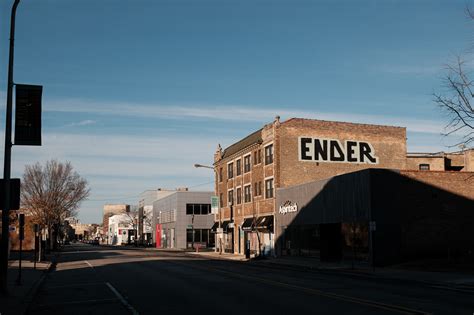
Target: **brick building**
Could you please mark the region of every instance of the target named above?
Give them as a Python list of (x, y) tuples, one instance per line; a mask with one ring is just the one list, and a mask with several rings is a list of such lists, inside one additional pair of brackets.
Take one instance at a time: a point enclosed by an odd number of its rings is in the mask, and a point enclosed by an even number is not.
[[(470, 220), (466, 207), (472, 206), (474, 195), (472, 182), (474, 167), (474, 150), (470, 149), (449, 153), (406, 153), (406, 128), (293, 118), (283, 122), (277, 116), (274, 121), (223, 150), (219, 145), (214, 157), (214, 166), (216, 177), (215, 190), (220, 202), (219, 212), (215, 217), (216, 244), (220, 244), (218, 250), (243, 254), (248, 243), (252, 253), (277, 254), (292, 253), (291, 245), (284, 240), (284, 230), (289, 226), (297, 229), (298, 240), (310, 243), (312, 237), (319, 236), (321, 225), (329, 214), (313, 208), (313, 215), (320, 215), (324, 217), (310, 220), (314, 226), (303, 226), (301, 217), (292, 223), (300, 214), (293, 213), (285, 218), (284, 214), (298, 211), (298, 205), (282, 197), (296, 189), (296, 195), (305, 198), (317, 198), (323, 189), (313, 189), (343, 174), (353, 173), (357, 174), (366, 169), (382, 169), (398, 170), (398, 176), (384, 175), (391, 186), (399, 184), (399, 198), (391, 201), (413, 214), (403, 216), (404, 237), (416, 237), (415, 234), (438, 235), (447, 228), (441, 226), (446, 218), (445, 210), (453, 212), (458, 221), (452, 218), (447, 221), (452, 226), (461, 225), (463, 219)], [(338, 235), (333, 241), (344, 237), (348, 229), (357, 229), (361, 235), (361, 247), (368, 247), (368, 224), (371, 219), (368, 205), (365, 210), (347, 219), (350, 225), (345, 224), (341, 217), (332, 221), (333, 227), (322, 226), (326, 234)], [(336, 196), (334, 200), (326, 200), (324, 206), (330, 208), (337, 204), (337, 196), (369, 205), (372, 199), (363, 198), (358, 188), (387, 197), (386, 192), (375, 186), (369, 181), (355, 182), (349, 187), (334, 188), (329, 196)], [(437, 252), (418, 236), (419, 246), (405, 246), (403, 254), (407, 257), (425, 247), (431, 253)], [(398, 212), (390, 207), (380, 208), (373, 211), (386, 219), (390, 217), (390, 211)], [(466, 234), (455, 234), (457, 239), (469, 240)], [(401, 227), (401, 218), (397, 217), (395, 230)], [(413, 221), (426, 230), (413, 228)], [(347, 178), (361, 179), (360, 175), (351, 175)], [(446, 199), (436, 201), (438, 194)], [(298, 252), (303, 254), (300, 243)], [(431, 218), (429, 208), (434, 211)], [(418, 217), (423, 217), (426, 221), (420, 221)], [(358, 224), (352, 224), (355, 217)]]
[(214, 164), (216, 175), (215, 191), (220, 201), (219, 213), (216, 217), (217, 242), (222, 241), (227, 252), (244, 253), (245, 244), (249, 241), (252, 252), (263, 251), (267, 253), (273, 253), (275, 241), (274, 219), (277, 207), (276, 200), (276, 189), (282, 188), (369, 168), (407, 169), (406, 148), (406, 128), (293, 118), (283, 122), (277, 117), (273, 122), (223, 150), (219, 146), (214, 156)]
[(407, 153), (407, 169), (414, 170), (448, 171), (455, 171), (470, 172), (474, 171), (474, 149), (463, 150), (463, 151), (448, 153), (443, 152), (433, 153)]

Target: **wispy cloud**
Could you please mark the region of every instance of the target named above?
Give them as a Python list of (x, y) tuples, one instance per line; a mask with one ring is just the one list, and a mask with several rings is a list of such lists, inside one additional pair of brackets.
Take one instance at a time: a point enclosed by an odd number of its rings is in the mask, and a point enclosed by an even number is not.
[(213, 154), (218, 141), (215, 137), (199, 135), (183, 137), (175, 136), (147, 136), (139, 135), (135, 136), (117, 135), (85, 135), (58, 133), (44, 133), (43, 138), (43, 146), (37, 147), (19, 146), (15, 148), (17, 171), (22, 171), (22, 165), (38, 161), (44, 161), (54, 157), (63, 160), (71, 160), (76, 166), (81, 168), (81, 172), (88, 175), (113, 176), (146, 177), (183, 176), (191, 171), (193, 163), (211, 163)]
[[(167, 188), (188, 187), (212, 181), (215, 174), (210, 170), (193, 168), (193, 163), (211, 164), (218, 140), (214, 136), (194, 135), (185, 137), (171, 136), (88, 135), (82, 135), (67, 133), (44, 133), (42, 147), (15, 146), (13, 151), (12, 172), (14, 177), (21, 177), (25, 166), (38, 162), (42, 163), (53, 158), (62, 161), (70, 161), (78, 172), (88, 180), (91, 187), (90, 201), (85, 201), (81, 207), (81, 216), (92, 218), (99, 221), (102, 205), (109, 202), (127, 202), (133, 204), (138, 203), (138, 198), (123, 199), (127, 196), (134, 196), (147, 189), (161, 187)], [(211, 190), (212, 184), (196, 187), (196, 190)], [(0, 143), (0, 151), (3, 152), (3, 145)], [(222, 140), (230, 142), (231, 138)], [(1, 132), (0, 139), (5, 135)]]
[(425, 75), (433, 75), (441, 73), (445, 70), (442, 64), (438, 65), (380, 65), (375, 67), (374, 70), (378, 72), (400, 75), (414, 75), (418, 76)]
[(98, 122), (94, 120), (82, 120), (82, 121), (71, 123), (64, 126), (66, 127), (70, 127), (83, 126), (95, 124)]
[(341, 121), (346, 121), (362, 123), (390, 125), (407, 127), (408, 131), (440, 134), (443, 130), (443, 122), (409, 117), (403, 117), (367, 114), (344, 113), (303, 110), (296, 110), (301, 106), (289, 105), (285, 107), (277, 107), (242, 105), (217, 105), (189, 104), (185, 105), (165, 104), (116, 103), (108, 102), (98, 102), (76, 99), (67, 100), (49, 100), (44, 110), (60, 112), (77, 112), (100, 115), (109, 115), (148, 118), (171, 119), (195, 119), (218, 120), (222, 121), (263, 122), (272, 120), (275, 115), (279, 115), (284, 119), (294, 117)]

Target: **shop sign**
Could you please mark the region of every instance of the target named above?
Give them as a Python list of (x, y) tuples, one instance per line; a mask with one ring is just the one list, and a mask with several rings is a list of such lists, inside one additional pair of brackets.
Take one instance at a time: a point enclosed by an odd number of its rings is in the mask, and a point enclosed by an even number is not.
[(218, 213), (219, 203), (219, 197), (215, 196), (211, 196), (211, 212), (212, 214), (216, 214)]
[(363, 141), (347, 140), (343, 144), (337, 139), (328, 139), (305, 137), (299, 137), (298, 145), (299, 157), (299, 161), (325, 162), (340, 163), (355, 163), (378, 164), (378, 158), (372, 145), (368, 142)]
[(298, 208), (297, 203), (293, 203), (290, 201), (285, 201), (279, 208), (279, 213), (284, 215), (288, 213), (297, 212), (298, 210)]

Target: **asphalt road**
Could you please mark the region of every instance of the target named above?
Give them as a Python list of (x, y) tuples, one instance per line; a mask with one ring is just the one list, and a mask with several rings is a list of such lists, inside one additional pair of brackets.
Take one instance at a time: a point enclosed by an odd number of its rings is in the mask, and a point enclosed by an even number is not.
[(354, 277), (336, 273), (325, 273), (278, 269), (251, 263), (217, 260), (209, 260), (184, 254), (141, 249), (124, 249), (77, 244), (65, 247), (59, 258), (56, 267), (47, 277), (29, 310), (29, 314), (160, 314), (166, 312), (170, 314), (383, 314), (474, 314), (474, 294), (458, 292), (415, 283), (376, 280), (372, 278)]

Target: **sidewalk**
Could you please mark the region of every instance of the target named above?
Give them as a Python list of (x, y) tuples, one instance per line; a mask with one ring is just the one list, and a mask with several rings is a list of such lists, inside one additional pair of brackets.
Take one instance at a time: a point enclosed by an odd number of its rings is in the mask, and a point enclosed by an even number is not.
[(51, 261), (44, 261), (36, 264), (36, 271), (34, 268), (33, 270), (34, 264), (28, 252), (22, 260), (22, 268), (21, 285), (17, 285), (17, 281), (19, 272), (19, 260), (9, 260), (8, 277), (8, 281), (7, 285), (8, 289), (8, 296), (4, 296), (0, 295), (0, 314), (4, 315), (15, 314), (13, 315), (24, 314), (35, 295), (38, 288), (45, 277), (51, 265)]
[(328, 272), (332, 272), (355, 277), (361, 277), (384, 280), (417, 283), (462, 292), (474, 294), (474, 273), (446, 272), (441, 272), (409, 270), (391, 267), (378, 267), (374, 270), (365, 262), (358, 262), (354, 264), (354, 269), (351, 262), (332, 263), (320, 262), (318, 258), (298, 257), (277, 257), (279, 258), (268, 257), (261, 259), (248, 260), (242, 255), (235, 255), (226, 253), (221, 254), (213, 252), (188, 253), (195, 256), (205, 257), (211, 259), (224, 259), (236, 261), (246, 261), (255, 266), (298, 270)]
[(206, 258), (211, 259), (221, 259), (225, 260), (242, 261), (247, 261), (249, 260), (245, 258), (245, 255), (241, 255), (226, 253), (220, 253), (212, 251), (202, 251), (198, 252), (192, 251), (187, 251), (186, 254), (192, 255), (194, 256)]

